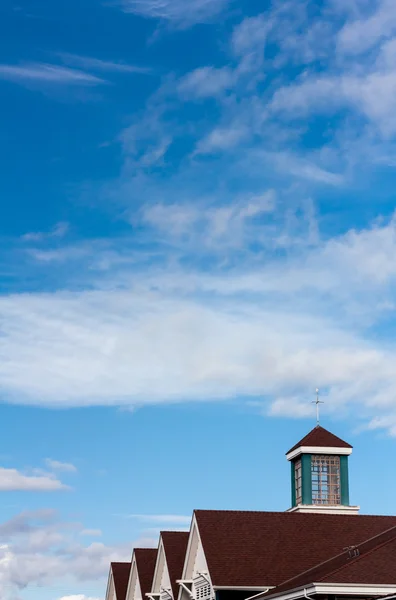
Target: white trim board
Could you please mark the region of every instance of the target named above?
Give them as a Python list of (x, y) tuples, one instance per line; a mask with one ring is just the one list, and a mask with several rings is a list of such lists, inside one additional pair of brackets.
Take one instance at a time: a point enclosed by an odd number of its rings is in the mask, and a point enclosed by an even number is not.
[(346, 595), (349, 596), (384, 596), (390, 594), (396, 593), (396, 585), (381, 585), (359, 584), (327, 583), (313, 583), (305, 586), (301, 586), (292, 590), (266, 596), (268, 599), (296, 600), (305, 597), (305, 594), (309, 596), (317, 594)]
[(258, 592), (267, 590), (272, 589), (275, 587), (273, 586), (218, 586), (214, 585), (213, 588), (215, 590), (227, 590), (234, 591), (232, 590), (241, 591), (256, 591)]
[(301, 454), (315, 454), (338, 455), (348, 455), (352, 454), (352, 448), (336, 447), (305, 446), (300, 446), (287, 454), (286, 455), (287, 460), (291, 460)]
[(108, 600), (112, 600), (110, 597), (110, 592), (114, 586), (113, 574), (112, 569), (112, 565), (110, 564), (108, 579), (107, 583), (105, 599)]
[(360, 508), (360, 506), (331, 505), (306, 505), (300, 504), (287, 510), (286, 512), (312, 513), (321, 514), (339, 514), (358, 515)]

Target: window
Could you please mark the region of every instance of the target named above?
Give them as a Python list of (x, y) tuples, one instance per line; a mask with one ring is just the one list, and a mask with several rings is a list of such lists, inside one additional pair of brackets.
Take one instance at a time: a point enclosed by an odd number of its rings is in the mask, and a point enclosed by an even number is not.
[(295, 464), (295, 489), (296, 503), (297, 505), (302, 503), (302, 473), (301, 460), (297, 460)]
[(337, 505), (341, 503), (340, 490), (340, 460), (338, 456), (313, 455), (311, 464), (312, 474), (312, 503), (318, 505)]

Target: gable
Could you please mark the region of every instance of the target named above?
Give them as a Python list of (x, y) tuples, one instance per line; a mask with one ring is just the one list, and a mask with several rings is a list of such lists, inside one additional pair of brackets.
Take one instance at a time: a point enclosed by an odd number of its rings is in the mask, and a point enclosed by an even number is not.
[(209, 600), (214, 597), (214, 593), (202, 544), (197, 523), (194, 514), (189, 536), (182, 575), (181, 579), (183, 583), (180, 587), (178, 600)]
[(205, 556), (204, 551), (199, 533), (198, 526), (194, 515), (189, 538), (184, 566), (182, 574), (182, 580), (193, 580), (198, 573), (204, 572), (209, 574), (208, 567)]
[(189, 536), (189, 532), (162, 532), (162, 536), (170, 581), (172, 589), (173, 598), (176, 599), (178, 595), (178, 586), (177, 582), (182, 576)]
[(166, 562), (165, 552), (163, 542), (162, 536), (160, 536), (160, 540), (157, 555), (156, 563), (154, 572), (153, 581), (150, 592), (152, 594), (160, 594), (161, 588), (165, 585), (170, 588), (170, 582), (168, 570)]

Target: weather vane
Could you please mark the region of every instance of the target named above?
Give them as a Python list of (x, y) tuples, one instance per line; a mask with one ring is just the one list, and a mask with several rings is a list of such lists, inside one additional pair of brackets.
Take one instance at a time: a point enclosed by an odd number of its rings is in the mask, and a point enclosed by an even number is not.
[(312, 403), (316, 404), (316, 420), (318, 426), (319, 424), (319, 406), (320, 404), (324, 404), (324, 402), (319, 400), (319, 390), (320, 389), (316, 388), (316, 400), (312, 401)]

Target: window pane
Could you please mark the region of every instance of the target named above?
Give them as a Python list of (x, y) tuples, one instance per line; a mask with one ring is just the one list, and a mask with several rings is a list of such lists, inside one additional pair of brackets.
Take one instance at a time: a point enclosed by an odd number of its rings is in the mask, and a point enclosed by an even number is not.
[(301, 504), (302, 502), (302, 473), (301, 462), (300, 460), (295, 463), (295, 488), (296, 504)]
[(341, 503), (340, 492), (340, 461), (339, 456), (312, 455), (312, 500), (313, 504), (324, 505), (337, 505)]

